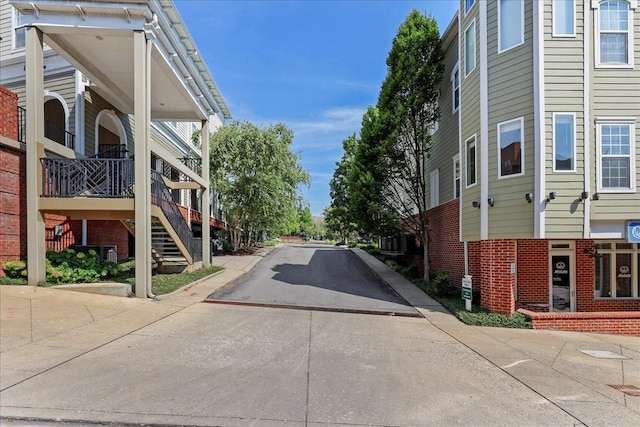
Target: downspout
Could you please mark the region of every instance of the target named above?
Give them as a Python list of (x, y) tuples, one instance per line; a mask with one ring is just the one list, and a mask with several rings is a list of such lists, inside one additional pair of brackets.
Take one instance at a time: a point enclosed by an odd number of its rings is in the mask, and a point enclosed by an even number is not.
[[(76, 145), (76, 149), (80, 154), (85, 154), (85, 140), (84, 136), (85, 124), (85, 107), (84, 98), (86, 87), (86, 85), (83, 80), (83, 76), (80, 71), (76, 70), (75, 75), (75, 125)], [(87, 219), (81, 219), (81, 244), (86, 247), (88, 240), (87, 223)]]
[[(583, 41), (584, 45), (583, 74), (583, 134), (584, 140), (583, 147), (584, 189), (588, 194), (592, 194), (591, 189), (591, 157), (590, 153), (591, 143), (591, 138), (590, 134), (591, 128), (590, 99), (591, 96), (590, 91), (591, 77), (590, 73), (591, 55), (590, 35), (591, 21), (591, 10), (586, 3), (582, 6), (586, 9), (583, 13), (584, 19)], [(584, 223), (583, 238), (587, 239), (591, 237), (590, 210), (591, 212), (590, 196), (584, 200)]]

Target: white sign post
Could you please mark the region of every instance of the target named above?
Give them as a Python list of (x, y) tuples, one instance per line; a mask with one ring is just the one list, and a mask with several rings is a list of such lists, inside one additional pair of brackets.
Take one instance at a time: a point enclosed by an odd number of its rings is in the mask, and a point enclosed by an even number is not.
[(472, 276), (466, 274), (462, 279), (462, 297), (465, 301), (465, 307), (467, 311), (472, 311)]

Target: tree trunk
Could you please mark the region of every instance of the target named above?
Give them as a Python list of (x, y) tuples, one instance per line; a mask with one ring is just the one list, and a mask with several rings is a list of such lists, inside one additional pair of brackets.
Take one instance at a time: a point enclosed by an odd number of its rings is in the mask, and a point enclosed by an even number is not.
[(423, 242), (423, 260), (424, 274), (423, 278), (425, 282), (428, 282), (430, 278), (429, 270), (430, 266), (429, 264), (428, 235), (427, 227), (424, 227)]

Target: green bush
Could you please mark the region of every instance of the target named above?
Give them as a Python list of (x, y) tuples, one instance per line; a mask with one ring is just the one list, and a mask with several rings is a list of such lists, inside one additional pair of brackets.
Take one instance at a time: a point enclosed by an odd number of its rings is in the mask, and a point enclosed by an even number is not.
[(26, 279), (22, 277), (0, 277), (0, 285), (26, 285), (27, 283)]
[(13, 261), (8, 261), (3, 264), (2, 267), (8, 277), (13, 278), (20, 278), (26, 276), (27, 267), (26, 262), (19, 260), (11, 260)]
[(233, 245), (228, 240), (224, 239), (223, 241), (222, 239), (222, 251), (225, 252), (232, 252), (233, 250)]

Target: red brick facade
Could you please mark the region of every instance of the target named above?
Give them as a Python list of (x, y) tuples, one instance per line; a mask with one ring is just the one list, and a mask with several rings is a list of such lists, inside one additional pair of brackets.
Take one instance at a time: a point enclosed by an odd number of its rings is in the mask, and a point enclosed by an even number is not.
[(0, 119), (0, 136), (8, 138), (16, 142), (18, 138), (18, 116), (17, 112), (18, 100), (18, 96), (4, 87), (0, 86)]
[(461, 281), (464, 274), (464, 245), (459, 238), (459, 199), (456, 199), (428, 211), (428, 222), (430, 275), (432, 276), (441, 271), (445, 271), (449, 273), (450, 281), (457, 286), (461, 286)]
[(609, 312), (594, 312), (590, 313), (586, 312), (572, 313), (538, 313), (522, 309), (518, 310), (531, 318), (535, 329), (547, 329), (573, 331), (603, 333), (640, 336), (640, 311)]

